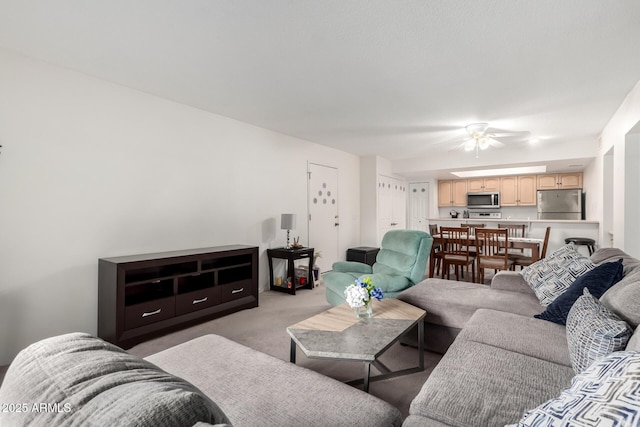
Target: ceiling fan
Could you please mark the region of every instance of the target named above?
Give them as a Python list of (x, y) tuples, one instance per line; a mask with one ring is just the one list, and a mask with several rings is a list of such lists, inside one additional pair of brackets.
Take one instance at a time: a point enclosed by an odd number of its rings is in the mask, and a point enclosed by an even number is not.
[(464, 126), (470, 139), (466, 140), (462, 145), (465, 151), (475, 151), (475, 157), (478, 158), (480, 151), (492, 147), (500, 148), (505, 146), (505, 144), (496, 138), (501, 138), (513, 136), (520, 137), (526, 137), (531, 133), (527, 131), (514, 132), (504, 131), (499, 129), (489, 128), (488, 123), (484, 122), (479, 123), (475, 123)]

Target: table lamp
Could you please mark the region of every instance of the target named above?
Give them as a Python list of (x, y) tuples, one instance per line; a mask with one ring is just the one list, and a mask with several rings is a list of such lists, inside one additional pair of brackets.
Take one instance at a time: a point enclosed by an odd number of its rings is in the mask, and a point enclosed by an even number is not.
[(295, 229), (296, 225), (296, 214), (281, 214), (281, 229), (287, 230), (287, 238), (286, 249), (291, 249), (290, 242), (290, 230)]

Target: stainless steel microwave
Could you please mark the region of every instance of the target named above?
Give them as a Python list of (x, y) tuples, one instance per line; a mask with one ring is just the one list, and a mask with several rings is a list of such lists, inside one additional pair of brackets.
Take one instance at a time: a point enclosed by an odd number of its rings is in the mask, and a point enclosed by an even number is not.
[(500, 208), (500, 192), (468, 192), (467, 195), (467, 208)]

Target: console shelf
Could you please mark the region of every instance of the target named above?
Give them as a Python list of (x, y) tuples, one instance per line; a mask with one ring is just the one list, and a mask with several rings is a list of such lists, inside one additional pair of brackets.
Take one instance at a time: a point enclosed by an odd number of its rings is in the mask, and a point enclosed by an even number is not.
[(258, 248), (253, 246), (234, 245), (218, 247), (99, 259), (98, 308), (98, 336), (123, 348), (128, 348), (149, 338), (196, 323), (226, 315), (244, 309), (258, 306)]

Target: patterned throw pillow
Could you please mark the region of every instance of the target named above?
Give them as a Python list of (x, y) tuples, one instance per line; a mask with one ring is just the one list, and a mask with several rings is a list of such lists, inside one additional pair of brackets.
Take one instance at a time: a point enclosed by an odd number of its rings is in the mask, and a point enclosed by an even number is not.
[(552, 399), (525, 414), (519, 423), (517, 427), (550, 426), (590, 427), (595, 425), (608, 426), (640, 426), (640, 391), (638, 385), (640, 381), (640, 352), (625, 352), (612, 353), (594, 364), (582, 373), (574, 377), (571, 387), (563, 391), (558, 398)]
[(583, 296), (577, 299), (570, 311), (567, 320), (566, 332), (570, 358), (575, 372), (579, 373), (583, 371), (597, 360), (613, 352), (624, 350), (633, 332), (629, 325), (609, 310), (590, 294), (585, 287)]
[(575, 279), (588, 271), (592, 270), (596, 266), (589, 259), (578, 252), (573, 244), (569, 244), (562, 247), (551, 254), (546, 258), (540, 260), (524, 268), (521, 272), (522, 276), (532, 289), (540, 302), (543, 306), (547, 306), (572, 285)]
[(550, 304), (549, 304), (544, 312), (536, 315), (534, 317), (541, 319), (550, 321), (561, 325), (565, 325), (567, 316), (574, 303), (583, 293), (584, 288), (588, 289), (592, 296), (599, 298), (612, 286), (621, 280), (623, 271), (622, 258), (616, 262), (609, 262), (599, 265), (593, 269), (578, 277), (570, 287)]

